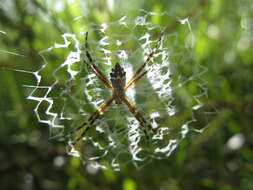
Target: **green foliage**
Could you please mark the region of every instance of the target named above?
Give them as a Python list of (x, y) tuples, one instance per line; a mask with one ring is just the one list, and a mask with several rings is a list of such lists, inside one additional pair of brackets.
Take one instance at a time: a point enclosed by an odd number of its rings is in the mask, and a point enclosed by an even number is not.
[[(0, 101), (0, 159), (1, 163), (0, 170), (0, 189), (122, 189), (126, 190), (147, 189), (158, 189), (173, 190), (182, 189), (249, 190), (253, 189), (253, 154), (252, 150), (253, 136), (252, 130), (253, 118), (253, 77), (252, 30), (253, 8), (250, 0), (232, 1), (207, 0), (205, 4), (201, 5), (195, 1), (182, 0), (178, 1), (116, 1), (71, 1), (59, 1), (58, 7), (52, 1), (36, 0), (12, 0), (8, 1), (0, 0)], [(49, 130), (46, 124), (39, 123), (33, 111), (37, 103), (26, 99), (32, 89), (26, 88), (22, 85), (36, 85), (36, 79), (30, 74), (13, 70), (37, 71), (44, 62), (38, 52), (51, 46), (55, 43), (62, 43), (61, 33), (69, 32), (78, 33), (80, 28), (86, 30), (92, 27), (94, 23), (111, 22), (118, 20), (123, 13), (130, 13), (132, 9), (140, 9), (158, 12), (169, 11), (173, 15), (183, 18), (194, 8), (193, 14), (189, 19), (192, 31), (195, 36), (194, 55), (190, 52), (185, 52), (184, 67), (173, 68), (176, 74), (182, 73), (186, 76), (192, 72), (190, 64), (203, 65), (208, 71), (200, 77), (208, 91), (207, 100), (203, 108), (193, 112), (197, 121), (193, 124), (195, 129), (202, 129), (205, 125), (205, 130), (199, 134), (193, 131), (184, 139), (180, 143), (177, 149), (171, 156), (164, 160), (155, 160), (138, 170), (131, 165), (122, 166), (121, 171), (105, 170), (97, 170), (94, 166), (86, 165), (78, 159), (66, 155), (65, 144), (49, 138)], [(47, 54), (48, 67), (42, 73), (45, 77), (42, 83), (46, 85), (53, 80), (53, 76), (47, 76), (48, 73), (53, 73), (55, 66), (63, 61), (68, 52), (58, 49), (54, 49)], [(189, 84), (177, 92), (177, 102), (184, 108), (195, 103), (187, 95), (198, 91), (196, 86)], [(189, 114), (184, 110), (178, 114), (164, 119), (164, 123), (172, 125), (181, 124)], [(154, 16), (150, 20), (156, 24), (167, 23), (172, 27), (169, 33), (175, 32), (185, 35), (182, 28), (171, 20), (161, 20)], [(242, 135), (243, 144), (238, 148), (230, 148), (229, 143), (231, 138), (238, 134)], [(59, 72), (57, 77), (63, 84), (68, 76)], [(172, 57), (173, 61), (178, 62), (183, 61), (178, 57)], [(78, 65), (74, 65), (72, 69), (79, 70)], [(72, 92), (78, 91), (78, 86), (74, 88)], [(155, 103), (147, 109), (154, 109)], [(91, 36), (95, 41), (99, 36)], [(179, 43), (185, 39), (179, 37)], [(82, 19), (74, 20), (82, 15)]]

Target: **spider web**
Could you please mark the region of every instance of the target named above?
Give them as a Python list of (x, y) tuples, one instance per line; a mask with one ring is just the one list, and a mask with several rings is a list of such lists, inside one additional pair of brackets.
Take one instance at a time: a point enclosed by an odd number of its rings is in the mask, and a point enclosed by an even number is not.
[[(81, 28), (79, 33), (63, 33), (61, 42), (57, 42), (47, 49), (39, 52), (45, 63), (35, 72), (29, 72), (36, 77), (36, 85), (25, 85), (33, 90), (27, 98), (36, 101), (37, 105), (34, 110), (39, 122), (49, 125), (51, 138), (57, 139), (66, 142), (67, 152), (71, 155), (79, 157), (86, 164), (95, 168), (106, 168), (111, 167), (118, 171), (122, 164), (131, 163), (140, 168), (154, 159), (163, 159), (169, 157), (177, 148), (182, 140), (191, 132), (202, 132), (205, 126), (201, 128), (196, 128), (198, 122), (195, 116), (195, 112), (203, 112), (201, 109), (207, 96), (207, 90), (202, 76), (207, 70), (194, 61), (194, 36), (188, 19), (180, 19), (168, 12), (157, 13), (140, 10), (135, 17), (124, 15), (114, 22), (99, 24), (92, 22), (88, 28)], [(89, 32), (89, 51), (98, 67), (108, 79), (111, 69), (116, 63), (120, 63), (127, 73), (127, 81), (131, 78), (136, 70), (143, 64), (150, 52), (157, 46), (157, 52), (145, 68), (149, 73), (132, 87), (127, 90), (126, 94), (153, 129), (148, 131), (148, 135), (145, 135), (138, 122), (125, 105), (111, 104), (100, 118), (90, 128), (80, 143), (75, 147), (70, 145), (79, 134), (74, 130), (88, 119), (100, 104), (109, 97), (111, 93), (88, 68), (86, 64), (88, 61), (84, 53), (85, 48), (84, 44), (86, 31)], [(165, 32), (159, 43), (159, 35), (166, 30), (168, 20), (181, 23), (178, 30)], [(57, 63), (51, 59), (52, 54), (61, 57), (61, 61)], [(160, 24), (154, 24), (153, 20), (160, 20)]]

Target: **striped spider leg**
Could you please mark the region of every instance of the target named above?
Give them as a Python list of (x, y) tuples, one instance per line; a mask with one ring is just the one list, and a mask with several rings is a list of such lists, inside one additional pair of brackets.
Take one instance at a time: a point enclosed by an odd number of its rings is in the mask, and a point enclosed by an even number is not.
[(86, 55), (90, 63), (90, 65), (88, 63), (88, 66), (90, 66), (93, 72), (109, 89), (112, 89), (112, 84), (108, 81), (104, 75), (98, 68), (94, 63), (94, 62), (89, 52), (90, 51), (87, 51), (89, 47), (88, 46), (87, 39), (88, 41), (88, 32), (86, 32), (86, 38), (85, 43), (86, 51)]
[[(82, 139), (89, 127), (91, 125), (98, 119), (100, 115), (102, 115), (108, 106), (115, 100), (115, 104), (120, 104), (125, 103), (129, 109), (135, 117), (139, 122), (142, 127), (144, 127), (146, 123), (145, 119), (143, 118), (141, 114), (137, 109), (135, 105), (126, 97), (125, 92), (125, 91), (133, 85), (144, 76), (147, 72), (147, 71), (142, 72), (142, 71), (146, 65), (154, 55), (156, 51), (152, 51), (148, 56), (146, 60), (140, 67), (136, 72), (132, 78), (126, 83), (126, 73), (122, 67), (117, 63), (110, 73), (110, 80), (111, 82), (108, 81), (104, 75), (98, 68), (94, 63), (94, 62), (89, 52), (87, 51), (88, 47), (88, 42), (87, 44), (88, 36), (88, 32), (86, 32), (86, 55), (89, 61), (92, 71), (106, 86), (107, 87), (113, 91), (111, 97), (101, 104), (95, 112), (89, 117), (88, 122), (88, 123), (84, 122), (81, 126), (76, 129), (76, 131), (78, 131), (84, 128), (85, 128), (81, 133), (78, 138), (74, 141), (73, 145), (75, 145), (78, 141)], [(87, 126), (86, 128), (84, 127)]]

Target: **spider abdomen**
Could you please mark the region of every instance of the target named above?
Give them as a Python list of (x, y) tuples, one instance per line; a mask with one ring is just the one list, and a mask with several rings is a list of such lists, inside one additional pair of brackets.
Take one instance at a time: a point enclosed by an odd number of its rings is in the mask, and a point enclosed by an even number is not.
[(126, 73), (122, 67), (117, 63), (110, 74), (112, 86), (113, 86), (113, 95), (115, 96), (115, 100), (116, 104), (120, 104), (122, 103), (121, 99), (125, 96), (125, 92), (124, 88), (126, 84)]

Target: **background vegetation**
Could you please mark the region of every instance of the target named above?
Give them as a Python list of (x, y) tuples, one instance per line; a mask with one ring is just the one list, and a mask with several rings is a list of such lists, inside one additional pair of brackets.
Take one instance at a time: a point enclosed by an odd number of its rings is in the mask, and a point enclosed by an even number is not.
[[(50, 6), (50, 1), (42, 0), (0, 0), (0, 7), (0, 127), (0, 189), (122, 189), (126, 190), (145, 189), (156, 189), (167, 190), (190, 189), (249, 190), (253, 189), (253, 135), (252, 131), (253, 117), (253, 56), (252, 52), (253, 44), (253, 3), (249, 0), (230, 1), (210, 0), (201, 5), (204, 1), (183, 0), (117, 1), (116, 5), (113, 0), (103, 1), (66, 1), (62, 0), (57, 6)], [(37, 52), (48, 47), (61, 38), (60, 35), (65, 32), (77, 32), (79, 27), (72, 19), (83, 14), (88, 18), (87, 22), (94, 22), (109, 21), (121, 14), (135, 8), (141, 8), (151, 11), (169, 11), (180, 17), (191, 16), (190, 20), (193, 32), (196, 36), (195, 53), (195, 58), (197, 62), (205, 66), (208, 70), (203, 77), (208, 89), (208, 98), (205, 109), (213, 111), (215, 109), (216, 113), (203, 133), (196, 136), (189, 136), (182, 141), (178, 149), (167, 160), (156, 160), (140, 170), (135, 169), (131, 166), (124, 166), (120, 172), (109, 170), (93, 172), (81, 164), (79, 160), (65, 154), (65, 144), (49, 139), (49, 131), (47, 126), (39, 123), (33, 112), (35, 103), (26, 99), (28, 92), (21, 86), (35, 80), (31, 75), (13, 71), (9, 69), (35, 70), (44, 62)], [(74, 11), (70, 6), (74, 3), (79, 4)], [(55, 55), (51, 55), (57, 62), (60, 58)], [(175, 31), (180, 29), (174, 27)]]

